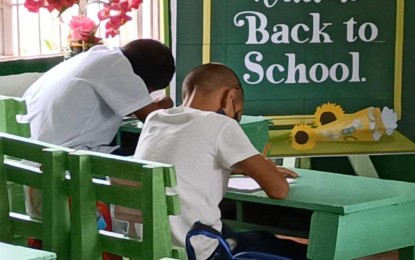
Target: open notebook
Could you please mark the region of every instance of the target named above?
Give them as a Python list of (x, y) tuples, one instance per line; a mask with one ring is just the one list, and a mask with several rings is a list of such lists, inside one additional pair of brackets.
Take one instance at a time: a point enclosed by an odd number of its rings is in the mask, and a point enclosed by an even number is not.
[[(229, 190), (240, 191), (246, 191), (251, 192), (261, 190), (261, 188), (257, 182), (251, 178), (250, 177), (242, 176), (232, 176), (229, 180), (228, 184), (228, 188)], [(296, 182), (296, 180), (292, 178), (287, 178), (287, 180), (290, 185)]]

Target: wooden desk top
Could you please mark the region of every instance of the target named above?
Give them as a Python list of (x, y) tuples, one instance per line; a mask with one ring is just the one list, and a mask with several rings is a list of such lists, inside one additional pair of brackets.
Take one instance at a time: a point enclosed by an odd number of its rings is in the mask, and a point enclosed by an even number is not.
[(248, 192), (232, 191), (227, 192), (225, 197), (231, 199), (242, 201), (247, 201), (273, 205), (277, 205), (336, 213), (343, 215), (354, 212), (411, 201), (415, 201), (415, 183), (411, 183), (355, 176), (344, 175), (303, 169), (294, 169), (301, 177), (297, 178), (297, 182), (290, 185), (291, 189), (285, 200), (277, 200), (269, 198), (263, 191)]
[(371, 155), (400, 154), (415, 153), (415, 143), (410, 140), (400, 133), (396, 131), (390, 136), (385, 135), (377, 142), (317, 142), (313, 149), (305, 151), (299, 151), (292, 148), (290, 141), (290, 130), (270, 130), (269, 134), (269, 138), (271, 145), (269, 152), (269, 157), (296, 157), (337, 156), (344, 155), (342, 156), (355, 155)]

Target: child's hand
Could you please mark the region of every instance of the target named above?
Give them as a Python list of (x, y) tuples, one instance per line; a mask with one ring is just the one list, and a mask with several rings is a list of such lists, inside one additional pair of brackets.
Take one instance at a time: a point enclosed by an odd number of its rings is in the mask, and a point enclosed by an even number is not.
[(299, 177), (299, 175), (293, 171), (286, 168), (277, 166), (277, 170), (287, 177), (288, 178), (295, 178)]
[(298, 174), (293, 171), (283, 167), (281, 167), (277, 165), (270, 159), (266, 159), (268, 163), (273, 165), (273, 166), (277, 168), (278, 171), (286, 177), (289, 178), (297, 178), (298, 176)]

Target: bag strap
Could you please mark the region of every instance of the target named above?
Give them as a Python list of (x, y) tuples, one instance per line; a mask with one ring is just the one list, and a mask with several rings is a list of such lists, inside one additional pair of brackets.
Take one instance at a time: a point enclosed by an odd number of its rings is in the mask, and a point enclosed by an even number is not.
[(199, 221), (198, 221), (193, 224), (191, 228), (188, 232), (186, 236), (186, 250), (188, 258), (188, 260), (196, 260), (195, 252), (193, 246), (191, 245), (190, 238), (193, 236), (199, 235), (203, 235), (210, 238), (218, 240), (219, 244), (222, 248), (224, 253), (226, 254), (226, 258), (230, 260), (234, 260), (230, 249), (229, 246), (225, 240), (220, 232), (210, 226), (204, 224)]

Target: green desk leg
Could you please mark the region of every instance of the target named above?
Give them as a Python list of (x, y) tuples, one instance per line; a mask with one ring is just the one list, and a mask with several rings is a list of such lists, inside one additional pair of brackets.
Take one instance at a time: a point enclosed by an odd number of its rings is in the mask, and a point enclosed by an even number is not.
[(415, 229), (415, 201), (386, 206), (367, 210), (363, 209), (360, 211), (344, 215), (340, 215), (324, 212), (315, 212), (312, 217), (310, 236), (310, 241), (307, 254), (307, 257), (311, 259), (351, 259), (402, 248), (402, 252), (401, 259), (414, 259), (415, 232), (411, 232)]

